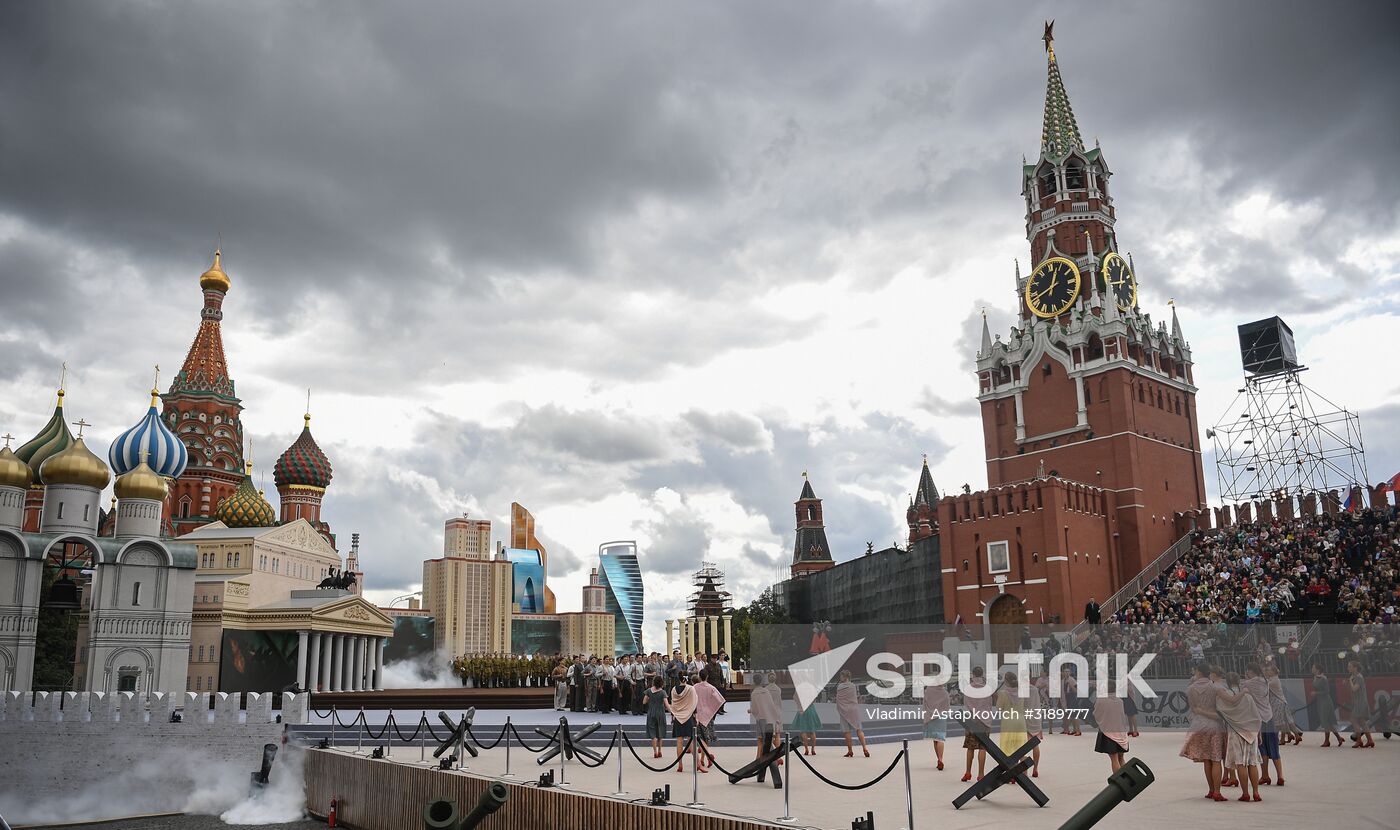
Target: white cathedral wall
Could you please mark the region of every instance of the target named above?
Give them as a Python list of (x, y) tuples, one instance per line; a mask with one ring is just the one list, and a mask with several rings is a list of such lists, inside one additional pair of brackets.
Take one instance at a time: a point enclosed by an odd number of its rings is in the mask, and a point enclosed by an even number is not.
[(32, 683), (36, 631), (42, 578), (42, 563), (39, 559), (22, 558), (23, 550), (15, 539), (0, 534), (0, 690), (28, 690)]

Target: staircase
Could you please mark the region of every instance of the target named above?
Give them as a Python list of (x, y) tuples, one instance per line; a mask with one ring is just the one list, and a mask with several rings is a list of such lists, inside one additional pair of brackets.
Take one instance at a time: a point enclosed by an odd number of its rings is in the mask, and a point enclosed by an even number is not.
[[(1104, 602), (1100, 603), (1101, 614), (1104, 619), (1112, 618), (1123, 606), (1177, 562), (1192, 547), (1192, 533), (1189, 532), (1170, 546), (1151, 563), (1125, 584)], [(1077, 642), (1088, 633), (1089, 625), (1088, 621), (1082, 621), (1071, 630), (1071, 642)]]

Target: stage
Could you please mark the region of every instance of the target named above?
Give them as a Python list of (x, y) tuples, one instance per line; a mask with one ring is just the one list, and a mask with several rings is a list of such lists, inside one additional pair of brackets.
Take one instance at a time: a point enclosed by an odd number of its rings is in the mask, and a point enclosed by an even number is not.
[[(1129, 755), (1141, 758), (1155, 772), (1156, 782), (1131, 803), (1120, 805), (1106, 821), (1143, 828), (1225, 830), (1248, 822), (1312, 828), (1341, 822), (1391, 828), (1400, 809), (1400, 793), (1393, 784), (1400, 767), (1400, 740), (1379, 741), (1376, 750), (1319, 748), (1320, 737), (1309, 735), (1305, 746), (1284, 748), (1286, 787), (1264, 787), (1262, 803), (1207, 802), (1200, 767), (1177, 756), (1184, 735), (1173, 731), (1134, 738)], [(966, 828), (993, 826), (1055, 828), (1104, 788), (1109, 769), (1107, 757), (1093, 752), (1094, 734), (1087, 729), (1082, 737), (1048, 736), (1043, 747), (1040, 776), (1034, 780), (1051, 799), (1040, 809), (1013, 784), (955, 811), (950, 802), (969, 785), (960, 782), (965, 755), (958, 738), (949, 741), (945, 749), (946, 770), (936, 771), (931, 740), (910, 741), (910, 773), (915, 827)], [(719, 770), (695, 776), (687, 759), (684, 773), (647, 771), (629, 752), (622, 756), (623, 801), (647, 798), (655, 788), (671, 784), (673, 806), (691, 802), (693, 783), (698, 781), (698, 799), (705, 805), (688, 811), (735, 823), (682, 825), (669, 818), (663, 826), (751, 828), (772, 826), (784, 812), (783, 792), (750, 780), (733, 786)], [(796, 826), (845, 830), (855, 817), (873, 809), (877, 828), (906, 828), (908, 822), (902, 761), (878, 784), (860, 791), (841, 790), (820, 781), (794, 757), (782, 769), (791, 776), (790, 805)], [(872, 757), (843, 758), (844, 750), (823, 744), (809, 760), (827, 778), (851, 785), (869, 781), (890, 766), (902, 748), (902, 742), (872, 744)], [(609, 800), (618, 788), (618, 756), (611, 753), (600, 767), (589, 769), (577, 761), (567, 761), (562, 771), (569, 793)], [(357, 752), (353, 736), (343, 733), (332, 753), (347, 760), (418, 767), (426, 775), (433, 746), (394, 745), (386, 762), (367, 759), (374, 742), (363, 740)], [(434, 772), (430, 775), (499, 778), (507, 772), (504, 745), (467, 759), (463, 772)], [(512, 743), (509, 783), (530, 784), (547, 768), (561, 775), (558, 760), (540, 768), (531, 753)], [(753, 758), (752, 744), (717, 747), (714, 754), (722, 767), (735, 770)], [(488, 744), (496, 738), (505, 719), (479, 712), (474, 734)], [(417, 830), (417, 824), (387, 822), (381, 814), (370, 827), (355, 824), (349, 803), (341, 821), (362, 830)], [(328, 788), (308, 777), (308, 808), (324, 814)], [(668, 739), (664, 758), (656, 761), (643, 743), (632, 741), (645, 763), (658, 766), (672, 762), (676, 744)], [(407, 797), (422, 799), (441, 788), (428, 777), (413, 785)], [(597, 823), (563, 821), (555, 830), (596, 830)], [(634, 815), (618, 827), (663, 827), (655, 816), (650, 824)], [(508, 808), (482, 827), (510, 827)], [(518, 729), (534, 745), (545, 740), (523, 726)], [(610, 816), (603, 804), (587, 815)], [(525, 723), (525, 713), (514, 713), (511, 723)], [(588, 744), (601, 754), (606, 742)], [(598, 732), (612, 740), (609, 726)]]

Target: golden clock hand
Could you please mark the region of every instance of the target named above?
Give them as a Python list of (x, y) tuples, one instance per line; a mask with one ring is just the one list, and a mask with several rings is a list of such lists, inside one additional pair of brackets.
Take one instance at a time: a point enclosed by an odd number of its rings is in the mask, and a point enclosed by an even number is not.
[(1046, 289), (1032, 296), (1033, 301), (1038, 299), (1048, 293), (1051, 293), (1057, 286), (1058, 282), (1058, 278), (1054, 278)]

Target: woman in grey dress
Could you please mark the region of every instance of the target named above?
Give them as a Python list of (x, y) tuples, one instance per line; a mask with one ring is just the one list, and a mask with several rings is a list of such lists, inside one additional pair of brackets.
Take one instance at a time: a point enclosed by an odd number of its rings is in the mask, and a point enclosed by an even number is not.
[(1371, 731), (1371, 707), (1365, 679), (1359, 661), (1353, 660), (1348, 663), (1349, 672), (1348, 683), (1350, 695), (1350, 714), (1353, 748), (1374, 748), (1375, 744)]
[(1324, 742), (1321, 747), (1331, 747), (1331, 738), (1335, 734), (1338, 747), (1345, 745), (1343, 739), (1337, 729), (1337, 721), (1330, 680), (1325, 676), (1319, 663), (1314, 663), (1312, 667), (1312, 683), (1314, 695), (1314, 703), (1317, 717), (1315, 727), (1324, 732)]

